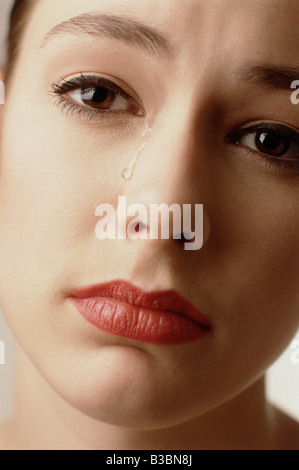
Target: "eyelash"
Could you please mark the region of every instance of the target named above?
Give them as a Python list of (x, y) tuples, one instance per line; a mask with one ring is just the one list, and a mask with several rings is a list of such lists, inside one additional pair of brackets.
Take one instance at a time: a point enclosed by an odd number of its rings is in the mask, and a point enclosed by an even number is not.
[[(144, 116), (144, 111), (140, 113), (141, 105), (120, 87), (113, 82), (106, 78), (93, 75), (81, 75), (68, 80), (64, 80), (60, 83), (52, 83), (51, 88), (52, 94), (57, 98), (56, 105), (60, 106), (63, 110), (74, 115), (79, 115), (88, 120), (98, 119), (104, 115), (114, 115), (121, 112), (107, 110), (93, 109), (76, 103), (63, 95), (79, 89), (83, 90), (95, 87), (102, 87), (126, 99), (130, 104), (139, 108), (139, 112), (136, 112), (135, 116)], [(266, 164), (270, 166), (288, 171), (299, 173), (299, 154), (294, 159), (279, 157), (275, 157), (262, 152), (257, 149), (253, 149), (243, 144), (239, 143), (240, 138), (252, 134), (272, 132), (276, 132), (278, 136), (289, 139), (291, 145), (295, 143), (299, 147), (299, 133), (287, 126), (277, 123), (261, 122), (245, 128), (235, 130), (229, 134), (225, 140), (234, 145), (241, 145), (250, 152), (263, 158)]]
[(248, 127), (231, 132), (226, 139), (227, 142), (236, 145), (241, 145), (250, 152), (258, 155), (265, 160), (265, 163), (272, 167), (294, 172), (294, 171), (299, 174), (299, 154), (292, 158), (275, 156), (271, 156), (256, 149), (252, 149), (244, 144), (239, 143), (240, 138), (247, 135), (261, 133), (273, 132), (280, 137), (289, 139), (290, 145), (297, 145), (299, 151), (299, 134), (293, 129), (287, 126), (278, 123), (260, 122), (260, 123), (252, 125)]
[(131, 106), (135, 106), (140, 109), (135, 115), (139, 117), (144, 116), (144, 112), (139, 112), (142, 108), (139, 103), (120, 87), (110, 80), (106, 78), (93, 75), (87, 76), (82, 75), (57, 83), (51, 83), (51, 94), (57, 98), (56, 105), (61, 107), (68, 114), (79, 115), (89, 120), (98, 119), (105, 116), (121, 113), (120, 111), (115, 111), (95, 109), (90, 107), (81, 105), (71, 100), (71, 98), (66, 98), (64, 95), (73, 91), (81, 89), (82, 90), (97, 87), (102, 87), (113, 93), (126, 99)]

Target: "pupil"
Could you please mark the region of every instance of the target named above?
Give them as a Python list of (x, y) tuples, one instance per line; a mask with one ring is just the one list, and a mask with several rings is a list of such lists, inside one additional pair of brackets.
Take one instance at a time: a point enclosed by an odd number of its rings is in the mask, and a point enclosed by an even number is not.
[(266, 147), (270, 149), (274, 149), (282, 144), (282, 138), (279, 136), (273, 133), (267, 132), (269, 133), (262, 133), (260, 136), (260, 142)]
[(258, 133), (256, 137), (256, 144), (259, 150), (265, 153), (275, 156), (280, 156), (287, 151), (290, 144), (284, 137), (274, 132), (269, 131), (267, 132)]
[(109, 95), (109, 90), (106, 88), (102, 87), (98, 87), (95, 92), (93, 96), (92, 101), (96, 102), (97, 103), (102, 103), (106, 101)]

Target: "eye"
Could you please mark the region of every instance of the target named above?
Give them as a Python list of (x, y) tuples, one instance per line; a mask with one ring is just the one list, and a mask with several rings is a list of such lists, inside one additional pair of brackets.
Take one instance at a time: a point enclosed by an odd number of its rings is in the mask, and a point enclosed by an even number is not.
[(81, 75), (63, 81), (59, 84), (52, 84), (52, 90), (55, 95), (59, 97), (59, 102), (64, 108), (68, 108), (73, 111), (77, 110), (81, 115), (84, 111), (98, 113), (129, 113), (138, 116), (144, 116), (144, 110), (137, 100), (114, 82), (103, 77), (97, 76), (91, 76)]
[(288, 136), (283, 136), (272, 130), (258, 130), (258, 131), (245, 135), (239, 138), (239, 144), (241, 144), (255, 149), (263, 153), (271, 156), (278, 157), (284, 155), (290, 147), (291, 142)]
[(94, 108), (94, 109), (103, 110), (118, 111), (129, 112), (132, 107), (132, 104), (122, 96), (118, 95), (114, 92), (105, 87), (95, 87), (91, 88), (83, 89), (78, 89), (67, 94), (76, 102), (82, 105)]
[(273, 160), (282, 161), (296, 161), (299, 165), (299, 134), (293, 129), (285, 125), (274, 123), (260, 123), (233, 132), (228, 136), (227, 140), (237, 145), (241, 145), (247, 147), (252, 150), (260, 153), (266, 156), (272, 157)]

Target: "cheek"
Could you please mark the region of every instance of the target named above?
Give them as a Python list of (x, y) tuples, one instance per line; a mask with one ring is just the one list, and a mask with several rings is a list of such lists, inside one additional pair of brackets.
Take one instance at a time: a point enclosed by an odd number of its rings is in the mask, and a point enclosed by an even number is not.
[(28, 133), (25, 127), (19, 129), (18, 138), (14, 139), (14, 113), (8, 115), (4, 134), (13, 138), (6, 138), (2, 147), (2, 154), (0, 180), (0, 195), (1, 235), (10, 238), (13, 233), (17, 247), (28, 245), (25, 251), (22, 247), (22, 254), (26, 256), (27, 248), (47, 252), (58, 248), (57, 244), (68, 247), (72, 237), (78, 241), (94, 235), (96, 222), (95, 209), (102, 202), (115, 204), (118, 194), (121, 194), (124, 181), (120, 176), (127, 163), (133, 144), (125, 142), (110, 133), (100, 132), (98, 136), (91, 132), (88, 139), (86, 128), (82, 130), (73, 124), (70, 128), (52, 115), (52, 110), (49, 116), (41, 124), (33, 111), (31, 119), (33, 132)]
[(95, 210), (99, 203), (104, 202), (113, 204), (121, 188), (116, 186), (113, 165), (111, 170), (107, 162), (112, 161), (117, 165), (118, 148), (110, 149), (106, 140), (96, 147), (101, 149), (96, 153), (94, 139), (88, 140), (77, 133), (77, 137), (49, 121), (49, 126), (45, 128), (37, 119), (33, 119), (32, 126), (34, 133), (28, 133), (26, 127), (20, 127), (17, 138), (14, 137), (13, 112), (6, 120), (4, 131), (6, 137), (2, 143), (0, 178), (0, 266), (1, 302), (13, 300), (15, 315), (20, 310), (15, 293), (15, 288), (34, 304), (34, 296), (38, 304), (44, 295), (47, 303), (49, 290), (61, 288), (75, 272), (74, 264), (80, 265), (80, 260), (88, 251), (99, 256), (101, 245), (95, 234), (96, 221)]
[[(108, 123), (102, 118), (89, 122), (72, 115), (66, 115), (57, 108), (37, 83), (30, 88), (38, 89), (30, 106), (19, 106), (24, 100), (22, 87), (16, 87), (6, 103), (3, 131), (4, 138), (1, 143), (0, 190), (0, 212), (1, 274), (4, 280), (14, 265), (20, 267), (16, 274), (21, 284), (38, 283), (43, 292), (47, 283), (51, 283), (51, 276), (56, 277), (54, 263), (55, 259), (57, 273), (61, 269), (71, 272), (74, 259), (84, 258), (81, 269), (103, 251), (102, 245), (96, 237), (95, 229), (98, 218), (95, 214), (96, 209), (101, 202), (116, 206), (118, 195), (125, 193), (126, 181), (120, 176), (140, 147), (144, 129), (144, 121), (118, 118)], [(20, 125), (16, 136), (16, 122), (21, 123), (30, 122), (30, 126)]]
[[(218, 214), (218, 230), (213, 240), (216, 264), (216, 276), (220, 281), (220, 302), (215, 309), (223, 312), (219, 324), (219, 334), (225, 350), (230, 352), (236, 357), (240, 357), (240, 350), (244, 367), (255, 363), (255, 368), (259, 361), (261, 370), (267, 367), (286, 347), (299, 325), (299, 293), (298, 289), (299, 279), (299, 235), (298, 231), (299, 219), (298, 190), (285, 191), (287, 184), (278, 183), (273, 181), (273, 185), (264, 186), (263, 191), (258, 191), (254, 186), (252, 192), (245, 185), (237, 189), (232, 200), (223, 199), (225, 210)], [(264, 357), (264, 364), (260, 363)]]
[[(254, 286), (257, 292), (264, 292), (265, 299), (269, 293), (268, 299), (273, 298), (277, 295), (283, 297), (285, 292), (292, 292), (291, 299), (298, 299), (299, 263), (299, 231), (299, 176), (288, 177), (282, 171), (270, 169), (252, 157), (246, 157), (246, 161), (237, 165), (237, 159), (234, 155), (233, 163), (234, 167), (222, 185), (217, 197), (220, 202), (212, 215), (211, 225), (212, 243), (211, 248), (218, 263), (219, 269), (226, 275), (234, 278), (234, 284), (240, 286), (244, 285), (248, 288)], [(213, 225), (215, 229), (213, 234)]]

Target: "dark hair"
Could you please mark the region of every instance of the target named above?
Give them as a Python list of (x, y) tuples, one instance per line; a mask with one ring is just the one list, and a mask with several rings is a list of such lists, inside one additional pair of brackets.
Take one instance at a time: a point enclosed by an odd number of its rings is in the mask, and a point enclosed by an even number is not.
[(15, 0), (12, 10), (10, 18), (10, 24), (8, 37), (7, 44), (7, 57), (5, 70), (6, 74), (6, 81), (8, 81), (13, 71), (14, 66), (19, 52), (19, 48), (21, 43), (22, 38), (28, 18), (36, 1), (37, 0)]

